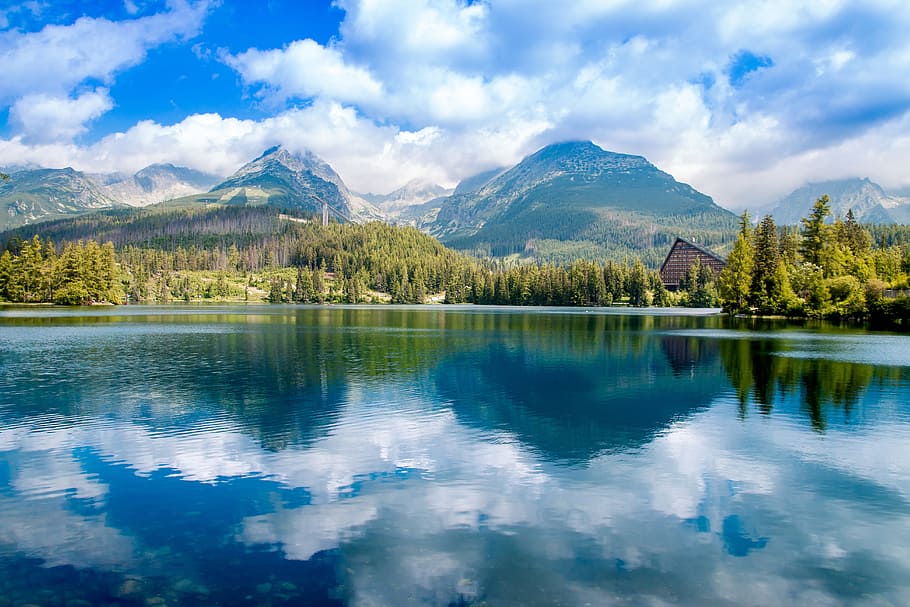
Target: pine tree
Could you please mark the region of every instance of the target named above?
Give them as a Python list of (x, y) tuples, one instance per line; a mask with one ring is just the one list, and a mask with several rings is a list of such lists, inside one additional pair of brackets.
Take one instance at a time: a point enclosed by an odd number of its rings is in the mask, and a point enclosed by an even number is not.
[[(656, 306), (668, 306), (670, 297), (669, 293), (664, 285), (659, 272), (652, 269), (649, 273), (649, 291), (652, 295), (652, 304)], [(708, 271), (707, 277), (713, 278), (713, 274), (705, 267), (703, 268)]]
[(13, 269), (13, 265), (12, 256), (8, 250), (4, 250), (0, 258), (0, 301), (6, 300), (8, 299), (7, 288)]
[(284, 285), (282, 280), (278, 277), (273, 277), (270, 281), (270, 287), (268, 295), (268, 299), (269, 303), (280, 303), (284, 301)]
[(717, 284), (721, 305), (724, 310), (731, 313), (737, 313), (747, 310), (750, 296), (754, 263), (754, 253), (751, 224), (748, 212), (744, 212), (741, 217), (740, 230), (737, 240), (724, 268), (718, 277)]
[(646, 272), (643, 264), (640, 259), (636, 259), (630, 272), (627, 289), (629, 296), (629, 301), (630, 305), (640, 307), (648, 307), (651, 303), (651, 298), (648, 292), (648, 281)]
[(294, 293), (293, 301), (299, 303), (306, 303), (308, 300), (308, 294), (305, 293), (305, 288), (303, 276), (303, 267), (298, 267)]
[(32, 240), (24, 242), (19, 253), (12, 261), (12, 269), (7, 285), (7, 294), (10, 301), (27, 303), (43, 301), (42, 294), (43, 244), (36, 234)]
[(766, 215), (755, 232), (754, 261), (750, 294), (751, 303), (758, 308), (761, 313), (773, 314), (786, 312), (793, 299), (793, 295), (788, 276), (780, 255), (778, 230), (771, 215)]
[(828, 230), (824, 220), (830, 215), (830, 197), (826, 194), (817, 199), (808, 218), (804, 218), (800, 221), (803, 225), (801, 252), (805, 261), (822, 267), (822, 252), (825, 245), (825, 240)]
[(313, 282), (314, 298), (311, 300), (320, 303), (325, 302), (325, 262), (323, 260), (320, 266), (313, 271)]

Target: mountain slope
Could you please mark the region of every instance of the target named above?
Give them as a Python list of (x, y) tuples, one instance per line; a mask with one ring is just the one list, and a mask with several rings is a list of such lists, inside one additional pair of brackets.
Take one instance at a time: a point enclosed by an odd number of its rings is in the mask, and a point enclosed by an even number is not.
[(443, 202), (434, 220), (422, 227), (451, 246), (497, 257), (515, 254), (556, 261), (566, 261), (576, 257), (620, 257), (626, 255), (641, 255), (653, 265), (660, 260), (675, 237), (683, 234), (707, 246), (722, 247), (735, 234), (736, 216), (715, 204), (711, 198), (676, 180), (641, 157), (605, 151), (590, 142), (568, 142), (548, 146), (529, 156), (510, 170), (497, 172), (479, 187), (474, 182)]
[(183, 167), (178, 167), (171, 164), (155, 164), (144, 168), (134, 175), (125, 177), (117, 175), (110, 176), (102, 175), (94, 177), (102, 182), (110, 197), (128, 206), (147, 206), (180, 197), (206, 192), (220, 181), (220, 177)]
[(183, 207), (213, 204), (251, 206), (267, 205), (272, 207), (293, 209), (318, 214), (322, 212), (322, 201), (328, 204), (330, 212), (333, 216), (344, 221), (359, 221), (382, 218), (382, 213), (366, 200), (350, 192), (336, 172), (326, 162), (310, 152), (295, 155), (279, 145), (265, 151), (262, 155), (240, 168), (236, 173), (214, 187), (207, 193), (178, 199), (164, 203), (165, 207)]
[(843, 217), (851, 209), (858, 220), (865, 223), (902, 223), (910, 219), (910, 199), (887, 194), (882, 187), (866, 178), (861, 180), (857, 178), (811, 183), (799, 188), (777, 202), (769, 211), (779, 225), (798, 225), (801, 219), (808, 216), (815, 201), (826, 193), (830, 198), (832, 215)]
[(452, 196), (459, 196), (474, 192), (495, 176), (506, 170), (500, 167), (477, 174), (464, 179), (452, 190), (447, 191), (443, 194), (420, 203), (403, 207), (397, 211), (395, 216), (396, 222), (402, 225), (421, 226), (427, 231), (426, 227), (431, 225), (436, 219), (441, 206)]
[(71, 168), (62, 169), (35, 169), (19, 171), (12, 174), (10, 180), (0, 182), (0, 230), (98, 210), (115, 208), (122, 205), (100, 186), (86, 175)]
[(378, 207), (382, 212), (391, 217), (395, 217), (409, 207), (421, 205), (435, 199), (446, 197), (452, 194), (454, 190), (444, 188), (439, 185), (419, 178), (415, 178), (396, 190), (384, 195), (366, 194), (361, 196)]

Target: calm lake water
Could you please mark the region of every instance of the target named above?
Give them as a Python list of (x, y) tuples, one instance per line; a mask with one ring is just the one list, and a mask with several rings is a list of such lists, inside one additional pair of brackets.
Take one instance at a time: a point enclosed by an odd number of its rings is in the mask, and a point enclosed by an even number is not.
[(443, 307), (262, 307), (210, 308), (0, 309), (0, 606), (376, 605), (910, 605), (910, 336), (707, 316), (574, 310), (532, 310)]

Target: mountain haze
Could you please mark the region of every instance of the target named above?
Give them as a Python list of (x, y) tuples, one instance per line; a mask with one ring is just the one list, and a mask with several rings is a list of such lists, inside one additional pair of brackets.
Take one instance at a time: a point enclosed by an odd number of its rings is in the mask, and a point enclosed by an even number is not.
[(75, 215), (123, 206), (102, 186), (85, 174), (68, 167), (61, 169), (32, 169), (13, 172), (9, 181), (0, 181), (0, 230)]
[(842, 217), (851, 209), (858, 221), (865, 223), (904, 223), (910, 220), (910, 199), (889, 194), (879, 185), (866, 178), (834, 180), (808, 184), (795, 190), (777, 202), (770, 212), (778, 225), (798, 225), (801, 219), (808, 216), (815, 201), (826, 193), (830, 198), (832, 215)]
[(361, 196), (373, 204), (389, 217), (395, 217), (404, 209), (426, 203), (432, 200), (446, 197), (452, 194), (454, 190), (445, 188), (439, 185), (423, 179), (415, 178), (399, 188), (385, 195), (365, 194)]
[(213, 186), (220, 181), (220, 177), (184, 167), (178, 167), (171, 164), (155, 164), (144, 168), (134, 175), (126, 177), (118, 176), (98, 176), (99, 180), (107, 178), (104, 185), (111, 198), (129, 206), (146, 206), (172, 199), (208, 191)]

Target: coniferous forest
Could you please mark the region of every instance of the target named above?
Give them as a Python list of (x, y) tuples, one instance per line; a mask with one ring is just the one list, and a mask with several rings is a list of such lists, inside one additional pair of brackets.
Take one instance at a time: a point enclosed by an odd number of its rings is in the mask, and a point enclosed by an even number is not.
[(165, 213), (106, 213), (40, 225), (41, 235), (22, 229), (7, 233), (0, 265), (0, 297), (10, 302), (98, 303), (161, 303), (202, 301), (339, 302), (425, 303), (430, 302), (525, 305), (608, 305), (622, 301), (637, 306), (672, 304), (655, 270), (646, 268), (638, 259), (627, 263), (576, 261), (564, 267), (550, 264), (505, 266), (502, 262), (478, 260), (447, 248), (416, 229), (395, 227), (381, 223), (320, 225), (305, 217), (282, 214), (265, 207), (224, 207), (211, 210), (187, 210)]
[(851, 213), (830, 223), (827, 197), (822, 197), (799, 228), (779, 228), (768, 215), (754, 228), (745, 214), (726, 269), (718, 276), (696, 263), (681, 282), (679, 292), (667, 293), (655, 269), (646, 267), (640, 259), (599, 262), (579, 260), (563, 265), (546, 263), (510, 265), (501, 260), (473, 258), (447, 248), (416, 229), (390, 226), (382, 223), (321, 225), (308, 216), (280, 213), (268, 207), (224, 207), (163, 212), (112, 212), (47, 223), (6, 233), (0, 241), (0, 298), (8, 302), (76, 304), (95, 303), (158, 303), (212, 301), (258, 301), (312, 303), (422, 303), (431, 302), (518, 305), (599, 306), (603, 305), (721, 307), (729, 313), (804, 317), (905, 319), (910, 315), (907, 294), (910, 269), (910, 229), (904, 226), (860, 226)]
[(907, 238), (909, 232), (907, 226), (881, 226), (868, 229), (858, 224), (851, 212), (829, 224), (830, 200), (826, 194), (816, 201), (809, 216), (802, 219), (800, 228), (779, 228), (768, 214), (753, 228), (747, 214), (742, 215), (738, 238), (716, 285), (720, 304), (727, 312), (818, 318), (892, 319), (907, 322), (910, 317), (908, 274), (910, 270), (910, 249)]

